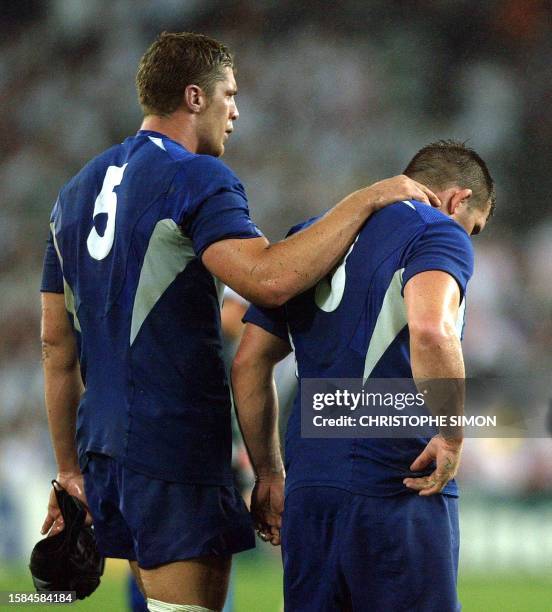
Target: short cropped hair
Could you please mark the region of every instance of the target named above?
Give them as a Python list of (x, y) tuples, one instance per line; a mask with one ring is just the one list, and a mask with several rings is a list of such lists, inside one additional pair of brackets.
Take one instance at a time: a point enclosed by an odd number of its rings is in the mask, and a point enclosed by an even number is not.
[(193, 84), (202, 88), (208, 96), (212, 94), (215, 83), (224, 78), (223, 72), (226, 67), (233, 68), (233, 59), (227, 48), (217, 41), (205, 35), (188, 32), (173, 33), (162, 32), (141, 58), (136, 78), (136, 83), (140, 104), (145, 115), (168, 116), (181, 106), (185, 89), (189, 85)]
[(427, 185), (431, 189), (445, 189), (454, 185), (463, 188), (472, 189), (472, 195), (470, 199), (470, 206), (484, 209), (490, 200), (491, 205), (489, 215), (493, 214), (496, 203), (496, 198), (494, 182), (485, 162), (473, 149), (467, 147), (464, 142), (449, 140), (440, 140), (426, 146), (417, 152), (404, 171), (404, 174)]

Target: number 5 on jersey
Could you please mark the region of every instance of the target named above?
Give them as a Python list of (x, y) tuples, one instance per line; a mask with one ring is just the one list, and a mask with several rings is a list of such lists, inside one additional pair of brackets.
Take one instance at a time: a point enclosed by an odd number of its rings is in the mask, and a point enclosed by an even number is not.
[[(92, 258), (99, 260), (105, 259), (112, 249), (114, 239), (116, 214), (117, 206), (117, 196), (113, 189), (121, 183), (127, 165), (126, 163), (122, 166), (109, 166), (106, 173), (103, 183), (102, 188), (95, 201), (93, 215), (94, 225), (88, 237), (87, 242), (88, 251)], [(99, 234), (96, 227), (97, 217), (101, 214), (107, 215), (107, 220), (103, 234)]]

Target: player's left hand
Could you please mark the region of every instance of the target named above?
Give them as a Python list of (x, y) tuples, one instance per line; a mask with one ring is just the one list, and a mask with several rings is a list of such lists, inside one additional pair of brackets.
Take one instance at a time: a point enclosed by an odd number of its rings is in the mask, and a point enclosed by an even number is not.
[(266, 478), (258, 478), (253, 489), (251, 500), (251, 512), (254, 522), (255, 528), (260, 538), (265, 542), (269, 542), (274, 546), (280, 545), (281, 516), (283, 512), (284, 502), (284, 476), (279, 474)]
[[(49, 499), (47, 515), (41, 529), (41, 534), (48, 534), (49, 537), (56, 535), (62, 531), (65, 527), (63, 517), (56, 498), (55, 492), (52, 487)], [(84, 489), (84, 481), (81, 473), (60, 473), (55, 478), (63, 488), (71, 495), (79, 499), (87, 508), (88, 506)], [(85, 521), (85, 525), (92, 525), (92, 518), (88, 511)]]
[(434, 495), (441, 492), (449, 481), (456, 475), (459, 467), (463, 443), (463, 439), (446, 438), (440, 435), (436, 435), (430, 441), (422, 452), (410, 466), (410, 470), (414, 472), (424, 470), (433, 460), (436, 464), (436, 469), (428, 476), (416, 478), (411, 477), (403, 479), (403, 484), (408, 488), (418, 492), (422, 496)]

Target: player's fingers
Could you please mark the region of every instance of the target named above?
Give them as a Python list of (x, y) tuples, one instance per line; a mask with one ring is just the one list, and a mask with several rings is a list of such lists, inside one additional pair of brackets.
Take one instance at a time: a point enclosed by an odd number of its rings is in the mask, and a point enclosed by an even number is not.
[(425, 196), (424, 201), (431, 204), (434, 207), (439, 208), (443, 205), (440, 200), (433, 191), (432, 191), (424, 185), (415, 181), (414, 181), (417, 187)]
[(421, 496), (431, 496), (442, 492), (444, 486), (438, 485), (435, 486), (428, 489), (426, 489), (421, 490), (418, 494)]
[(415, 491), (421, 491), (427, 489), (432, 489), (437, 483), (436, 479), (432, 475), (424, 477), (416, 478), (407, 478), (403, 480), (403, 483), (406, 487)]
[(426, 194), (421, 190), (415, 187), (413, 187), (411, 191), (411, 193), (408, 197), (408, 199), (416, 200), (424, 203), (428, 205), (430, 204), (429, 200)]
[(270, 542), (272, 537), (270, 533), (262, 530), (257, 532), (258, 535), (261, 540), (266, 543), (266, 542)]
[(447, 483), (440, 481), (435, 481), (434, 485), (428, 488), (423, 488), (419, 493), (420, 496), (430, 496), (442, 492)]
[(280, 514), (273, 511), (269, 511), (265, 514), (264, 521), (267, 525), (274, 526), (277, 528), (281, 528), (281, 516)]
[(254, 523), (254, 529), (258, 532), (262, 530), (263, 528), (263, 523), (258, 520), (255, 520)]
[(425, 487), (431, 486), (427, 481), (426, 477), (422, 478), (407, 478), (403, 480), (403, 484), (408, 488), (416, 491), (420, 491)]
[(280, 545), (281, 539), (280, 533), (280, 529), (278, 527), (272, 526), (271, 529), (271, 537), (270, 542), (273, 546), (277, 546)]
[(58, 518), (62, 518), (61, 513), (58, 507), (53, 507), (49, 506), (48, 512), (41, 528), (41, 533), (46, 534), (51, 528), (54, 523)]
[(45, 534), (49, 531), (51, 527), (54, 522), (54, 518), (49, 514), (48, 514), (45, 519), (41, 528), (41, 534)]
[(64, 529), (65, 525), (62, 517), (60, 516), (59, 518), (55, 520), (51, 528), (48, 533), (48, 537), (51, 537), (56, 535), (62, 531)]
[(272, 515), (269, 513), (259, 512), (254, 515), (254, 523), (255, 529), (259, 531), (270, 530), (270, 526), (273, 524)]
[(259, 521), (255, 524), (255, 528), (258, 536), (262, 541), (267, 542), (271, 539), (272, 535), (271, 526), (264, 521)]
[(448, 476), (441, 473), (436, 470), (430, 475), (422, 479), (412, 479), (421, 481), (416, 486), (408, 487), (418, 491), (421, 496), (428, 496), (433, 495), (442, 491), (448, 482), (449, 480)]
[(433, 459), (433, 456), (427, 447), (426, 447), (414, 461), (410, 466), (410, 470), (414, 472), (420, 471), (426, 468), (430, 464)]

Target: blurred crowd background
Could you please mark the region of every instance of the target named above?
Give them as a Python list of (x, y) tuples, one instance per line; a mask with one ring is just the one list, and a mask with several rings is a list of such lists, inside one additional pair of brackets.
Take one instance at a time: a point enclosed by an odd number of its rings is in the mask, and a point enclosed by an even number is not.
[[(0, 3), (2, 34), (0, 41), (0, 432), (0, 559), (26, 556), (29, 542), (36, 538), (47, 498), (27, 505), (31, 488), (37, 500), (46, 489), (54, 470), (42, 400), (39, 328), (39, 283), (50, 210), (59, 188), (93, 156), (137, 130), (141, 118), (134, 87), (134, 74), (141, 54), (161, 30), (204, 32), (225, 42), (236, 55), (239, 117), (224, 158), (246, 185), (253, 218), (272, 241), (281, 238), (294, 223), (325, 210), (349, 192), (384, 177), (400, 173), (418, 148), (441, 137), (465, 140), (485, 158), (497, 182), (497, 211), (483, 235), (476, 237), (476, 274), (469, 288), (465, 356), (470, 376), (550, 377), (552, 362), (552, 171), (552, 17), (549, 3), (541, 0), (389, 0), (322, 2), (287, 0), (22, 0)], [(545, 429), (541, 439), (469, 440), (460, 481), (468, 494), (485, 494), (495, 500), (491, 517), (520, 503), (533, 504), (552, 497), (552, 453)], [(22, 523), (37, 527), (25, 540)], [(548, 562), (552, 556), (552, 538), (548, 532)]]

